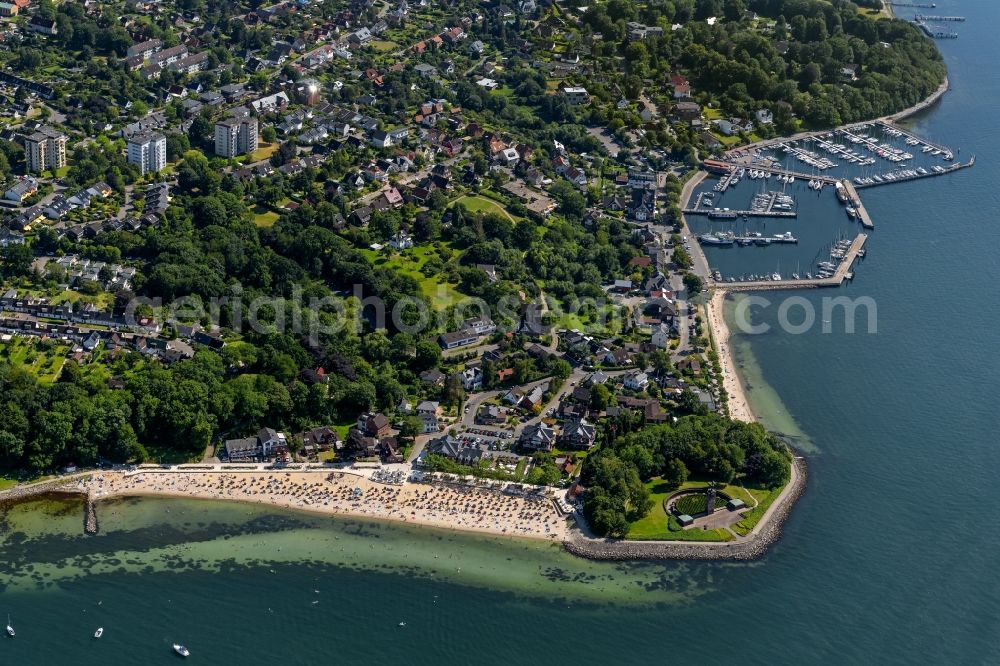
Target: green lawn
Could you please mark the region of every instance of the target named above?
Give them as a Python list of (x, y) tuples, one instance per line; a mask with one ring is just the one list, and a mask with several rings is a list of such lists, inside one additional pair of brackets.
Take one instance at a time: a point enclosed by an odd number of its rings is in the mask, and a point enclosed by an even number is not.
[(6, 343), (0, 343), (0, 360), (9, 361), (13, 366), (24, 368), (36, 376), (42, 383), (51, 383), (55, 381), (61, 369), (66, 356), (70, 349), (69, 345), (53, 342), (43, 342), (34, 338), (15, 338)]
[(0, 490), (5, 490), (13, 487), (17, 485), (17, 481), (13, 479), (0, 478)]
[[(672, 495), (681, 490), (703, 489), (708, 487), (709, 481), (688, 481), (678, 489), (670, 489), (661, 479), (652, 479), (646, 484), (650, 491), (650, 496), (653, 501), (653, 507), (647, 515), (631, 524), (627, 538), (638, 540), (714, 541), (728, 541), (734, 538), (729, 531), (722, 529), (709, 530), (691, 529), (681, 529), (674, 519), (669, 519), (665, 509), (665, 500)], [(728, 485), (719, 490), (730, 497), (741, 499), (752, 507), (754, 497), (761, 497), (769, 491), (761, 491), (762, 495), (753, 494), (739, 486)]]
[(505, 216), (514, 223), (520, 219), (510, 214), (503, 205), (486, 197), (475, 195), (468, 195), (455, 200), (471, 212), (490, 212)]
[(273, 226), (279, 218), (279, 214), (262, 206), (259, 205), (254, 207), (254, 224), (259, 227), (266, 228)]
[(272, 143), (262, 142), (258, 144), (258, 149), (249, 155), (248, 163), (253, 163), (268, 159), (269, 159), (278, 148), (278, 142)]
[(391, 41), (376, 40), (369, 43), (376, 51), (383, 52), (387, 52), (395, 50), (399, 48), (398, 44)]
[(749, 534), (757, 524), (774, 501), (780, 494), (783, 489), (784, 488), (770, 489), (753, 488), (749, 490), (757, 500), (758, 506), (752, 510), (740, 521), (731, 527), (732, 530), (742, 536)]
[(438, 245), (425, 245), (394, 253), (389, 255), (369, 249), (361, 251), (372, 261), (374, 266), (390, 268), (401, 274), (414, 278), (420, 285), (422, 293), (430, 300), (435, 309), (442, 309), (455, 304), (463, 297), (457, 290), (454, 284), (450, 284), (442, 279), (441, 275), (426, 275), (421, 271), (430, 260), (439, 258), (437, 251)]

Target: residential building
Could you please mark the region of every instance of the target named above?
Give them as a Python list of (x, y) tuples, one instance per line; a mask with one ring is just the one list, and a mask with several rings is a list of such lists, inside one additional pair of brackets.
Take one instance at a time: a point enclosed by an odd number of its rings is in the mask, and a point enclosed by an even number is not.
[(37, 173), (47, 169), (55, 170), (66, 166), (66, 147), (67, 139), (66, 135), (48, 126), (39, 128), (32, 134), (25, 139), (25, 157), (28, 171)]
[(126, 53), (127, 57), (140, 56), (143, 60), (147, 60), (155, 53), (161, 50), (163, 46), (163, 42), (159, 39), (152, 39), (132, 45), (128, 48)]
[(466, 368), (462, 373), (462, 380), (463, 388), (467, 391), (478, 391), (483, 389), (483, 374), (481, 368), (477, 367), (473, 367), (471, 368)]
[(266, 458), (288, 451), (287, 440), (284, 434), (269, 428), (262, 428), (255, 437), (226, 440), (224, 444), (226, 456), (230, 461), (257, 458)]
[(7, 2), (0, 2), (0, 17), (12, 17), (18, 15), (19, 7), (15, 4)]
[(370, 437), (374, 437), (378, 438), (387, 436), (391, 430), (391, 426), (387, 417), (381, 413), (364, 413), (358, 417), (357, 424), (357, 429), (362, 433)]
[(586, 104), (589, 100), (589, 94), (585, 87), (562, 87), (562, 92), (566, 97), (570, 104), (577, 105)]
[(596, 440), (596, 427), (581, 418), (567, 423), (563, 428), (558, 440), (561, 446), (566, 448), (585, 449), (589, 449), (593, 447)]
[(26, 199), (30, 197), (38, 191), (38, 181), (30, 177), (22, 178), (5, 192), (4, 198), (10, 201), (21, 203)]
[(463, 320), (463, 329), (474, 332), (478, 335), (482, 336), (491, 334), (496, 331), (496, 324), (488, 317), (474, 317)]
[(657, 182), (657, 176), (656, 172), (650, 170), (630, 169), (628, 173), (628, 180), (627, 185), (632, 188), (645, 189), (655, 189)]
[(661, 323), (653, 332), (651, 341), (654, 346), (661, 349), (665, 349), (668, 348), (672, 336), (672, 332), (669, 325)]
[(629, 390), (636, 391), (643, 391), (648, 387), (649, 379), (646, 373), (638, 371), (627, 374), (624, 380), (624, 387)]
[(330, 427), (319, 427), (301, 433), (297, 436), (302, 440), (304, 452), (308, 454), (320, 451), (328, 451), (341, 447), (342, 443), (336, 431)]
[(128, 162), (139, 166), (142, 175), (160, 172), (166, 165), (166, 138), (160, 133), (144, 132), (135, 135), (128, 140), (127, 149), (127, 158)]
[(258, 120), (254, 117), (249, 116), (238, 118), (230, 118), (217, 122), (215, 126), (215, 155), (230, 158), (239, 155), (252, 153), (257, 150), (258, 142)]
[(416, 416), (422, 420), (423, 424), (423, 434), (438, 432), (440, 428), (438, 418), (441, 411), (440, 404), (434, 401), (424, 401), (416, 406)]
[(23, 245), (25, 242), (25, 236), (21, 233), (4, 227), (0, 227), (0, 248), (5, 248), (14, 245)]
[(40, 15), (35, 15), (27, 22), (27, 27), (29, 31), (47, 35), (54, 35), (58, 33), (56, 22), (54, 19), (50, 19), (43, 17)]
[(445, 333), (439, 336), (439, 345), (446, 350), (469, 345), (474, 344), (479, 341), (479, 336), (474, 330), (466, 329)]
[(525, 429), (519, 439), (519, 443), (523, 448), (535, 451), (551, 451), (556, 441), (555, 432), (553, 428), (543, 423), (539, 423), (530, 426)]

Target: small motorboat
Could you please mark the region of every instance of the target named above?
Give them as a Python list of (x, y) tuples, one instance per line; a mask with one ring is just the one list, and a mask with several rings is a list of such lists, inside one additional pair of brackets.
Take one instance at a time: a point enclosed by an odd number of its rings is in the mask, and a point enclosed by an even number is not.
[(6, 631), (8, 636), (12, 638), (16, 636), (15, 630), (12, 626), (9, 615), (8, 615), (6, 627)]
[(95, 632), (94, 634), (94, 638), (97, 639), (101, 638), (101, 635), (102, 637), (104, 631), (103, 627), (99, 627)]
[(185, 658), (190, 655), (190, 651), (185, 646), (178, 644), (173, 644), (173, 649), (175, 653)]

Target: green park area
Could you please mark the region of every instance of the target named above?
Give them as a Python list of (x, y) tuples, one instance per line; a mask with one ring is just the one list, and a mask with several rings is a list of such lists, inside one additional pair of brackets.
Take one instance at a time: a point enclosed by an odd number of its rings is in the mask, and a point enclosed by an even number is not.
[(58, 376), (70, 347), (64, 343), (52, 341), (44, 341), (34, 338), (15, 337), (0, 343), (0, 360), (9, 362), (12, 366), (21, 368), (33, 374), (42, 382), (51, 383), (55, 381)]
[(439, 243), (432, 245), (427, 245), (398, 252), (393, 251), (387, 247), (380, 251), (370, 249), (362, 250), (376, 267), (389, 268), (403, 275), (410, 276), (419, 283), (422, 294), (429, 299), (436, 310), (443, 309), (456, 303), (462, 296), (457, 290), (455, 285), (447, 281), (444, 271), (446, 262), (445, 256), (451, 252), (447, 245)]
[[(727, 485), (718, 489), (720, 493), (735, 499), (741, 499), (749, 507), (757, 507), (749, 509), (741, 520), (728, 529), (715, 529), (707, 530), (695, 528), (683, 529), (674, 516), (668, 516), (666, 509), (667, 499), (682, 491), (707, 489), (710, 483), (706, 481), (688, 481), (678, 488), (670, 486), (660, 479), (652, 479), (646, 484), (653, 502), (651, 510), (642, 518), (632, 523), (626, 538), (636, 540), (695, 541), (721, 542), (735, 539), (732, 532), (744, 536), (750, 532), (780, 493), (782, 488), (772, 489)], [(686, 501), (694, 506), (704, 507), (705, 498), (704, 494), (693, 494), (678, 501)], [(725, 505), (717, 499), (716, 507)]]
[(511, 215), (503, 204), (486, 197), (478, 195), (467, 195), (456, 200), (456, 202), (461, 204), (470, 212), (494, 213), (499, 215), (506, 216), (511, 222), (516, 222), (521, 218)]

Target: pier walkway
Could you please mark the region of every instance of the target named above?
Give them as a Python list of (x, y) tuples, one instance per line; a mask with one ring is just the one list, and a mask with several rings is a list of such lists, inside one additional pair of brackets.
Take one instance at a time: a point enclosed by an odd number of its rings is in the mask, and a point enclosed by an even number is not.
[(954, 151), (950, 148), (941, 144), (936, 143), (926, 139), (911, 132), (906, 129), (884, 121), (876, 121), (876, 123), (886, 129), (891, 129), (892, 131), (899, 132), (901, 136), (917, 141), (918, 145), (925, 145), (949, 155), (953, 155)]
[(857, 189), (867, 188), (904, 182), (945, 175), (966, 168), (974, 166), (975, 162), (974, 156), (969, 162), (963, 163), (954, 163), (940, 171), (929, 171), (923, 174), (919, 173), (907, 176), (898, 177), (892, 180), (883, 180), (883, 182), (874, 181), (869, 183), (853, 185)]
[(786, 169), (767, 167), (761, 165), (749, 163), (738, 159), (728, 158), (722, 161), (728, 162), (734, 167), (743, 167), (769, 173), (773, 175), (793, 176), (797, 179), (806, 181), (813, 180), (820, 181), (826, 184), (834, 184), (838, 181), (837, 177), (824, 175), (812, 174)]
[(870, 229), (874, 229), (874, 224), (858, 194), (853, 183), (844, 178), (841, 182), (848, 199), (848, 203), (855, 208), (859, 220), (864, 228)]
[(697, 215), (706, 215), (714, 219), (736, 219), (744, 216), (749, 217), (793, 218), (797, 217), (797, 211), (758, 211), (746, 210), (718, 211), (714, 209), (703, 208), (699, 209), (693, 208), (686, 208), (681, 210), (684, 214)]
[(868, 234), (860, 233), (852, 242), (851, 246), (837, 268), (833, 276), (826, 278), (804, 279), (795, 280), (730, 282), (716, 281), (715, 284), (729, 291), (755, 291), (806, 288), (835, 287), (840, 285), (846, 280), (853, 279), (852, 267), (868, 238)]

